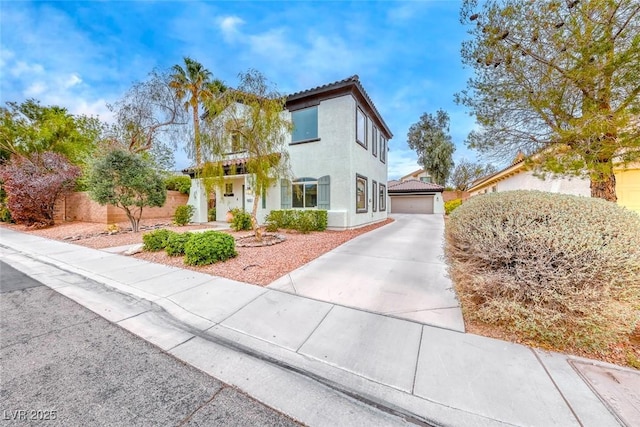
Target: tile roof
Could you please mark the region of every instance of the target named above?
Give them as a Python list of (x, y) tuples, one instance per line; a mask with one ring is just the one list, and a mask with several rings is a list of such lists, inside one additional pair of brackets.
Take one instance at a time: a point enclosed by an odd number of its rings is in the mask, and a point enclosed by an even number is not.
[(432, 183), (428, 183), (413, 179), (402, 182), (397, 182), (393, 185), (391, 180), (388, 184), (388, 192), (392, 193), (396, 192), (400, 193), (423, 192), (444, 192), (444, 187), (440, 185)]

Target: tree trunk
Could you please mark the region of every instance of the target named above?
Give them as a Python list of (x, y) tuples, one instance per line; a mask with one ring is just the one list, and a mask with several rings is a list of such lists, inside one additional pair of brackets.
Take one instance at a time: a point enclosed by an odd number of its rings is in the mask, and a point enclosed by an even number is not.
[(139, 230), (140, 217), (136, 218), (133, 214), (129, 209), (125, 207), (124, 209), (127, 216), (130, 222), (132, 227), (132, 231), (136, 234)]
[(617, 202), (616, 187), (616, 179), (614, 173), (610, 172), (611, 173), (600, 173), (595, 180), (592, 175), (590, 185), (591, 197), (604, 199), (613, 202)]
[(257, 219), (257, 211), (258, 205), (260, 198), (260, 193), (254, 190), (254, 198), (252, 210), (252, 226), (256, 240), (262, 242), (262, 230), (260, 230)]
[(194, 130), (194, 155), (197, 169), (201, 168), (201, 153), (200, 140), (199, 117), (199, 113), (197, 105), (193, 107)]

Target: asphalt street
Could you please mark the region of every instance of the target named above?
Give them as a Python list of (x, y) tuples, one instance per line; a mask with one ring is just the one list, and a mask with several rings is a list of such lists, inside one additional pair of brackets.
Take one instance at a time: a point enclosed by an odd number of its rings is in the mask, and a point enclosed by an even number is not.
[(127, 426), (150, 425), (157, 426), (298, 426), (296, 422), (220, 381), (179, 361), (156, 347), (124, 330), (0, 261), (0, 425)]

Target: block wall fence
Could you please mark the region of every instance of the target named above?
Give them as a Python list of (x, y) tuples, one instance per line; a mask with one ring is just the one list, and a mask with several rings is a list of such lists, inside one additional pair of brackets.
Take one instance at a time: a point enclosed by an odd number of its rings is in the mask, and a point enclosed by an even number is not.
[[(90, 199), (87, 192), (74, 192), (67, 196), (59, 199), (56, 203), (54, 220), (57, 222), (70, 221), (79, 221), (106, 224), (110, 224), (128, 221), (125, 212), (121, 209), (111, 205), (103, 206)], [(142, 220), (173, 217), (176, 207), (186, 205), (189, 197), (177, 191), (168, 191), (166, 201), (164, 206), (151, 208), (147, 207), (143, 208)]]

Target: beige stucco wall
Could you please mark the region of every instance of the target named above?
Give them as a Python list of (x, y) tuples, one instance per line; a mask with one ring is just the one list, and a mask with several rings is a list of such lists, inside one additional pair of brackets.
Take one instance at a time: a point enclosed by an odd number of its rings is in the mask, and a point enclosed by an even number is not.
[(470, 192), (471, 196), (480, 194), (493, 192), (492, 187), (495, 186), (497, 192), (520, 190), (535, 190), (583, 196), (590, 197), (590, 185), (588, 179), (576, 177), (549, 177), (542, 179), (534, 175), (533, 171), (524, 171), (503, 179), (493, 184), (476, 191)]
[[(57, 202), (56, 221), (80, 221), (109, 224), (119, 222), (124, 222), (128, 220), (124, 211), (114, 206), (102, 206), (90, 199), (88, 193), (84, 192), (74, 192)], [(142, 220), (172, 217), (178, 205), (186, 205), (188, 196), (176, 191), (167, 191), (167, 199), (163, 207), (157, 207), (151, 208), (147, 207), (143, 209)]]
[(618, 204), (636, 212), (640, 215), (640, 164), (634, 164), (625, 169), (620, 169), (615, 171), (616, 179), (616, 191), (618, 199)]

